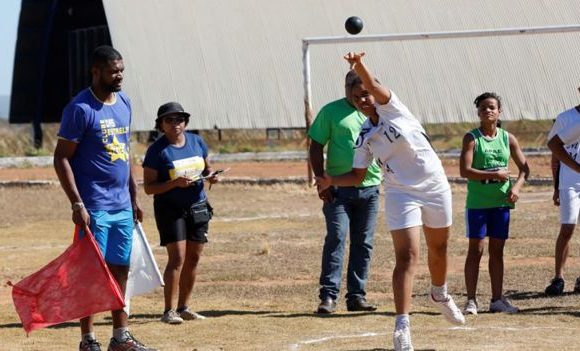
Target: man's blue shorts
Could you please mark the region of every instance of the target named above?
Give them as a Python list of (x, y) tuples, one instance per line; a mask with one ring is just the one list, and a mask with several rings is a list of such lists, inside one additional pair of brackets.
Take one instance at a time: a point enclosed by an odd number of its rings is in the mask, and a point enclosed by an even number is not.
[[(133, 209), (127, 209), (110, 211), (104, 210), (88, 210), (90, 217), (90, 229), (94, 236), (102, 254), (106, 262), (114, 265), (129, 266), (132, 246), (133, 232), (134, 228)], [(80, 236), (85, 235), (81, 229)]]
[(483, 239), (487, 236), (493, 238), (505, 240), (508, 239), (509, 233), (510, 211), (510, 207), (497, 207), (499, 208), (479, 209), (466, 209), (465, 215), (466, 231), (466, 237), (472, 239)]

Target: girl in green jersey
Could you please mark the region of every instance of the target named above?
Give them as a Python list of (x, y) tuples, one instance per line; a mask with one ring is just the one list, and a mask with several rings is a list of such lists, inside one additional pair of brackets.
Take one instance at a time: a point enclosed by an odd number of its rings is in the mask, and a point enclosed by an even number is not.
[[(463, 313), (477, 314), (478, 307), (476, 297), (476, 291), (479, 272), (479, 264), (484, 250), (485, 236), (489, 236), (489, 269), (492, 293), (489, 311), (515, 313), (519, 311), (503, 295), (503, 277), (504, 271), (503, 254), (505, 242), (509, 233), (510, 210), (518, 200), (520, 190), (529, 174), (529, 169), (524, 155), (515, 137), (497, 125), (501, 111), (501, 98), (494, 93), (483, 93), (474, 100), (481, 126), (470, 131), (464, 136), (460, 162), (460, 175), (468, 180), (468, 190), (466, 202), (466, 235), (469, 240), (469, 246), (465, 266), (465, 279), (468, 299)], [(508, 166), (510, 155), (519, 170), (515, 183), (510, 182)]]

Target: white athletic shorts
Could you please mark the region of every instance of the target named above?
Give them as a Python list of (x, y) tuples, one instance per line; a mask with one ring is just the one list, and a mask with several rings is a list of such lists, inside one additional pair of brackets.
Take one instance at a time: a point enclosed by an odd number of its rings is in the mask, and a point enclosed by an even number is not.
[(452, 197), (450, 189), (439, 192), (428, 192), (424, 193), (418, 192), (407, 192), (394, 189), (387, 189), (385, 195), (385, 202), (386, 222), (390, 230), (396, 230), (409, 228), (424, 225), (431, 228), (443, 228), (451, 226), (452, 222)]
[(559, 189), (560, 205), (560, 224), (577, 224), (578, 217), (580, 210), (580, 194), (578, 190), (569, 188), (569, 189)]

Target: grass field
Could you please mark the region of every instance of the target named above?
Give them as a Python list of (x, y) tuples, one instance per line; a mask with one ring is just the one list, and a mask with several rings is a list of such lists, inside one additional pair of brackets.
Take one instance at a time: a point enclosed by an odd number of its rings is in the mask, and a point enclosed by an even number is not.
[[(209, 319), (172, 326), (159, 323), (163, 307), (162, 290), (132, 299), (131, 329), (139, 340), (163, 350), (207, 351), (221, 350), (390, 350), (394, 310), (390, 280), (394, 262), (391, 242), (382, 213), (379, 218), (371, 274), (368, 286), (368, 299), (380, 305), (375, 313), (348, 313), (341, 298), (338, 313), (324, 317), (313, 314), (317, 301), (321, 249), (325, 232), (319, 201), (312, 188), (295, 185), (251, 186), (217, 185), (208, 193), (217, 213), (211, 225), (210, 241), (202, 258), (191, 307)], [(558, 211), (552, 206), (550, 187), (526, 187), (517, 209), (512, 214), (511, 237), (506, 246), (505, 257), (506, 266), (505, 283), (506, 294), (522, 312), (516, 315), (481, 314), (468, 317), (465, 327), (452, 327), (428, 304), (426, 295), (430, 280), (423, 255), (416, 277), (414, 305), (411, 319), (415, 350), (578, 350), (580, 326), (580, 296), (570, 293), (558, 298), (546, 298), (542, 293), (552, 274), (554, 244), (558, 229)], [(0, 281), (17, 281), (33, 272), (61, 253), (70, 244), (72, 228), (66, 198), (59, 187), (0, 187)], [(79, 329), (76, 321), (25, 335), (12, 305), (9, 286), (1, 285), (0, 290), (0, 350), (74, 350), (78, 347)], [(453, 234), (449, 244), (449, 287), (457, 302), (464, 304), (463, 266), (467, 247), (463, 232), (465, 186), (454, 185), (454, 217)], [(144, 226), (160, 268), (165, 266), (166, 254), (159, 245), (152, 217), (152, 200), (141, 192), (140, 197), (147, 215)], [(482, 308), (487, 310), (490, 293), (486, 254), (482, 260), (478, 298)], [(579, 241), (575, 235), (568, 265), (568, 292), (572, 289), (573, 279), (580, 274)], [(99, 314), (96, 325), (97, 336), (107, 345), (112, 322), (107, 314)]]

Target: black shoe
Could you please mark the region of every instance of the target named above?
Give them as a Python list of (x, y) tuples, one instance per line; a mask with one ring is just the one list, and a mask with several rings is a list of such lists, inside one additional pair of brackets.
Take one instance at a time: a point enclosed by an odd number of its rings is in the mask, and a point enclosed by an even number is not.
[(347, 301), (346, 306), (347, 304), (347, 310), (350, 311), (375, 311), (377, 308), (377, 306), (370, 304), (366, 299), (362, 297), (358, 297), (358, 298), (351, 299)]
[(577, 278), (575, 283), (574, 292), (576, 293), (580, 293), (580, 276), (578, 277)]
[(330, 314), (335, 312), (336, 310), (336, 301), (329, 297), (328, 297), (322, 300), (321, 300), (316, 313), (319, 314)]
[(553, 278), (549, 286), (546, 287), (545, 291), (546, 295), (551, 296), (558, 296), (563, 294), (564, 290), (565, 283), (563, 279), (561, 278)]
[(95, 340), (89, 340), (85, 342), (83, 340), (79, 345), (79, 351), (101, 351), (100, 344)]

